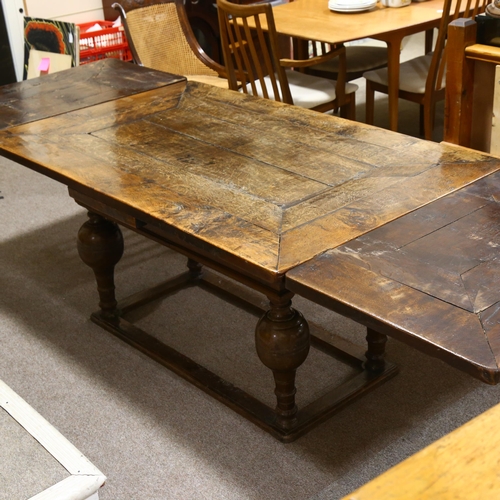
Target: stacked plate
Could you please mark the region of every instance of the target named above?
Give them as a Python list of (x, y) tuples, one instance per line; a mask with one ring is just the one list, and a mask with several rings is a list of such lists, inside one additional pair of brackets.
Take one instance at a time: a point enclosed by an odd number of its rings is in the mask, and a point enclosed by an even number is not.
[(376, 6), (378, 0), (329, 0), (328, 6), (330, 10), (338, 12), (352, 13), (355, 12), (361, 12), (369, 10)]

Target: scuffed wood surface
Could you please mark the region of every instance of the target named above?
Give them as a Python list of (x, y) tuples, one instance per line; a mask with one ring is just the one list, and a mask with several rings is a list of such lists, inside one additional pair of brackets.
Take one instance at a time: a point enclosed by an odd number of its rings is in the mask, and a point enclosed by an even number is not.
[(157, 72), (144, 68), (140, 68), (131, 64), (126, 65), (115, 59), (104, 59), (94, 63), (74, 68), (42, 77), (0, 87), (0, 129), (38, 120), (74, 110), (85, 108), (92, 105), (118, 99), (124, 96), (167, 85), (179, 81), (185, 80), (184, 77)]
[[(130, 218), (135, 218), (141, 226), (156, 231), (180, 246), (190, 248), (214, 261), (270, 283), (280, 281), (287, 270), (456, 190), (500, 168), (499, 160), (474, 151), (428, 142), (369, 126), (197, 83), (184, 81), (164, 87), (136, 93), (124, 84), (124, 97), (66, 112), (53, 117), (12, 128), (0, 134), (0, 153), (67, 185), (75, 192)], [(133, 66), (122, 63), (124, 69), (114, 68), (118, 81), (139, 80)], [(79, 77), (74, 83), (89, 80)], [(158, 79), (164, 74), (152, 72)]]
[(377, 330), (393, 336), (440, 358), (488, 383), (498, 383), (500, 354), (500, 271), (499, 258), (500, 236), (500, 173), (494, 173), (470, 185), (314, 259), (287, 274), (287, 287), (294, 291)]
[(475, 498), (491, 499), (500, 497), (500, 477), (498, 473), (500, 465), (500, 457), (498, 453), (500, 438), (497, 430), (500, 417), (500, 405), (497, 405), (399, 464), (347, 496), (342, 500), (396, 500), (409, 499), (430, 500), (469, 500)]

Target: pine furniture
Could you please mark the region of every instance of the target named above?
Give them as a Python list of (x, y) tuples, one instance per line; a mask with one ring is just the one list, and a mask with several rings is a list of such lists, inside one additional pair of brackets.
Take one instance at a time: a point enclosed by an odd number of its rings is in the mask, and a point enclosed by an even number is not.
[(500, 404), (492, 408), (402, 462), (345, 497), (342, 500), (394, 500), (409, 499), (432, 500), (438, 498), (442, 500), (468, 500), (472, 498), (497, 498), (500, 494), (500, 479), (498, 475), (500, 460), (498, 453), (499, 437), (496, 431), (500, 412)]

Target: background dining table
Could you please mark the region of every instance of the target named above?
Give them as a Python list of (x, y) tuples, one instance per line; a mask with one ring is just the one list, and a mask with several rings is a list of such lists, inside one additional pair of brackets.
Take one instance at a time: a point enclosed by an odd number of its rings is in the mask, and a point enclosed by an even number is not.
[[(367, 11), (351, 13), (345, 12), (339, 13), (329, 9), (327, 0), (297, 0), (292, 2), (276, 6), (273, 10), (276, 27), (278, 33), (302, 40), (313, 40), (333, 44), (337, 44), (367, 38), (371, 38), (385, 42), (388, 49), (389, 92), (389, 111), (390, 129), (396, 131), (398, 126), (398, 106), (399, 66), (402, 40), (407, 36), (425, 31), (432, 35), (432, 29), (438, 27), (442, 15), (443, 0), (429, 0), (422, 2), (413, 2), (409, 5), (401, 8), (386, 8), (379, 2), (376, 7)], [(423, 53), (431, 50), (432, 36), (426, 36), (426, 45), (422, 49)], [(263, 19), (263, 28), (267, 27)]]

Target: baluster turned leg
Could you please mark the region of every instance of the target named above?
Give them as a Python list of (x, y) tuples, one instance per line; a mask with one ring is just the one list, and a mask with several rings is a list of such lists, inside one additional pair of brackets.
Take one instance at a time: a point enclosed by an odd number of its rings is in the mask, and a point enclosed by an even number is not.
[(83, 224), (78, 233), (77, 245), (79, 254), (83, 262), (93, 269), (95, 277), (100, 300), (99, 305), (103, 314), (113, 316), (116, 312), (117, 302), (115, 296), (114, 273), (114, 268), (122, 256), (124, 247), (122, 234), (117, 224), (107, 220), (101, 216), (92, 212), (88, 212), (89, 220)]
[(309, 351), (310, 342), (308, 325), (302, 314), (292, 308), (290, 298), (279, 301), (270, 300), (270, 308), (259, 321), (256, 328), (256, 346), (258, 355), (263, 364), (272, 370), (275, 381), (275, 392), (277, 399), (276, 415), (278, 424), (284, 429), (290, 429), (294, 427), (297, 421), (296, 415), (298, 410), (295, 400), (295, 376), (296, 370), (305, 360)]
[(384, 355), (385, 357), (385, 345), (387, 341), (387, 335), (379, 333), (367, 327), (367, 334), (366, 338), (368, 345), (368, 349), (365, 354), (366, 358), (365, 367), (366, 369), (374, 372), (383, 370), (385, 365)]

